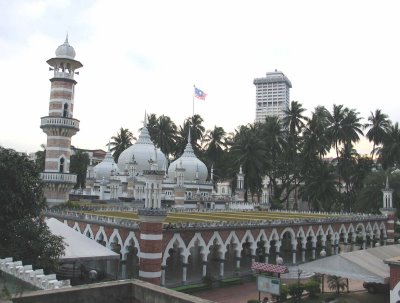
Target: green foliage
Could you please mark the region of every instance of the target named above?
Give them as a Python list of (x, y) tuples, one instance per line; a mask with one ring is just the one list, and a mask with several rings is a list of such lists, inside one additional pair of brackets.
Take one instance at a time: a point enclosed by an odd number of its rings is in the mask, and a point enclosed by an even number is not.
[(110, 148), (111, 147), (110, 151), (113, 152), (113, 157), (115, 162), (117, 162), (120, 154), (130, 146), (132, 145), (132, 140), (136, 140), (132, 133), (129, 129), (121, 127), (119, 131), (116, 136), (114, 136), (110, 139), (112, 140), (109, 144)]
[(77, 182), (74, 188), (85, 188), (86, 178), (87, 168), (90, 162), (88, 154), (77, 149), (75, 155), (72, 155), (70, 159), (70, 172), (73, 173), (77, 174)]
[(246, 302), (248, 303), (257, 303), (261, 302), (257, 299), (251, 299)]
[(172, 288), (173, 290), (185, 293), (191, 293), (199, 291), (206, 290), (211, 288), (211, 286), (205, 283), (197, 283), (199, 284), (194, 284), (178, 286), (179, 287)]
[(39, 177), (39, 173), (35, 164), (29, 160), (26, 156), (20, 155), (13, 150), (7, 149), (0, 147), (0, 178), (2, 186), (0, 186), (0, 204), (2, 207), (0, 214), (0, 258), (8, 257), (12, 257), (16, 260), (22, 260), (24, 264), (31, 264), (49, 271), (53, 270), (57, 266), (57, 262), (64, 249), (63, 242), (61, 238), (51, 234), (41, 214), (46, 205), (42, 189), (43, 184)]
[(297, 283), (289, 285), (289, 290), (288, 288), (289, 295), (293, 298), (297, 300), (300, 300), (303, 292), (304, 290), (304, 286), (302, 284), (298, 284)]
[(331, 275), (329, 275), (327, 280), (329, 289), (332, 290), (336, 291), (337, 295), (338, 294), (342, 291), (344, 291), (347, 287), (346, 279), (343, 278), (339, 276)]
[(243, 283), (241, 278), (237, 277), (232, 277), (234, 278), (228, 278), (221, 280), (221, 286), (228, 286), (241, 284)]
[(320, 282), (316, 280), (312, 279), (310, 280), (304, 284), (304, 289), (308, 292), (310, 297), (316, 297), (317, 294), (321, 292), (320, 286)]

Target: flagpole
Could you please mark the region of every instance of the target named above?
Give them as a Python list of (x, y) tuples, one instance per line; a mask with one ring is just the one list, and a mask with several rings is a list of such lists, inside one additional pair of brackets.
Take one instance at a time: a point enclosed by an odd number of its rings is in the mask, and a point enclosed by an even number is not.
[(192, 100), (192, 120), (194, 116), (194, 93), (195, 85), (193, 85)]

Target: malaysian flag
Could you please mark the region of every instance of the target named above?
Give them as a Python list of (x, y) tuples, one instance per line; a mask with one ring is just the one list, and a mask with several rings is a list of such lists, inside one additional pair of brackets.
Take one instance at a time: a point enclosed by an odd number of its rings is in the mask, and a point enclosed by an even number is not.
[(206, 93), (205, 93), (201, 90), (195, 87), (194, 88), (194, 96), (199, 99), (204, 100), (205, 100), (205, 99), (207, 95)]

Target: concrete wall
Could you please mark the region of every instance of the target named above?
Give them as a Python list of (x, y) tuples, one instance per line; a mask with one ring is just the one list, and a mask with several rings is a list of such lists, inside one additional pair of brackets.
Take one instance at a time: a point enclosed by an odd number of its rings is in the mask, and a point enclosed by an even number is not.
[(128, 280), (99, 283), (77, 286), (65, 289), (38, 291), (24, 294), (20, 297), (11, 300), (16, 303), (73, 303), (77, 302), (94, 303), (107, 303), (111, 302), (120, 303), (214, 303), (211, 301), (195, 297), (191, 295), (181, 293), (158, 286), (143, 281), (135, 280)]

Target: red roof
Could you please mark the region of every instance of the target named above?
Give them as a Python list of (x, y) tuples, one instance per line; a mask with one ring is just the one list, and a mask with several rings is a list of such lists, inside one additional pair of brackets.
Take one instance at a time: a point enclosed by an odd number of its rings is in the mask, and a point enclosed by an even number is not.
[(280, 274), (289, 272), (287, 267), (285, 266), (278, 265), (265, 263), (255, 262), (254, 262), (251, 267), (252, 270), (256, 270), (261, 272), (280, 273)]

